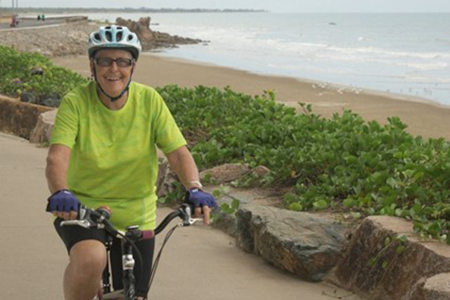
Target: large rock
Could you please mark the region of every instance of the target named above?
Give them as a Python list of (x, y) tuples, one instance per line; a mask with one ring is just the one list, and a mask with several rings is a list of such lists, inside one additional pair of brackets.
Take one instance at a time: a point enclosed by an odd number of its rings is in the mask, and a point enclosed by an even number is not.
[(450, 300), (450, 273), (443, 273), (432, 277), (427, 280), (423, 288), (424, 292), (424, 300)]
[(177, 36), (173, 36), (169, 34), (151, 30), (150, 27), (150, 17), (141, 17), (138, 21), (126, 20), (120, 17), (116, 19), (116, 24), (119, 25), (128, 27), (131, 31), (137, 34), (142, 45), (143, 50), (148, 50), (158, 48), (170, 48), (175, 47), (179, 44), (192, 44), (201, 43), (202, 41), (197, 39), (185, 38)]
[(137, 34), (139, 38), (139, 39), (143, 45), (148, 43), (154, 40), (154, 35), (152, 31), (150, 29), (150, 17), (143, 17), (138, 20), (139, 21), (126, 20), (120, 17), (116, 19), (116, 24), (121, 26), (125, 26), (133, 32)]
[(246, 174), (249, 173), (250, 169), (248, 165), (242, 164), (225, 164), (223, 165), (217, 166), (207, 170), (202, 171), (200, 174), (200, 178), (203, 182), (207, 177), (209, 181), (216, 183), (227, 183), (233, 181)]
[(237, 222), (236, 213), (238, 208), (248, 204), (269, 206), (279, 204), (280, 200), (279, 197), (272, 195), (273, 194), (272, 190), (240, 188), (220, 185), (222, 186), (206, 186), (204, 189), (208, 192), (212, 193), (216, 190), (219, 190), (220, 192), (216, 199), (220, 207), (226, 203), (230, 209), (233, 210), (233, 202), (237, 200), (238, 202), (238, 207), (232, 212), (227, 212), (221, 209), (222, 208), (214, 210), (215, 219), (213, 223), (213, 226), (222, 230), (231, 236), (237, 239), (239, 232), (237, 226)]
[(270, 173), (270, 170), (266, 167), (262, 166), (258, 166), (251, 169), (247, 164), (237, 163), (230, 163), (214, 167), (200, 172), (200, 177), (201, 181), (210, 184), (220, 184), (229, 183), (239, 179), (246, 179), (243, 177), (247, 177), (249, 184), (254, 186), (259, 184), (262, 179)]
[(56, 115), (58, 109), (54, 109), (43, 113), (39, 115), (37, 123), (34, 129), (31, 134), (30, 138), (30, 142), (33, 143), (43, 144), (47, 143), (48, 144), (50, 143), (51, 135)]
[(42, 113), (52, 110), (53, 108), (21, 102), (17, 100), (4, 96), (0, 96), (0, 131), (6, 133), (10, 133), (23, 138), (29, 139), (32, 132), (36, 125), (39, 115)]
[[(450, 248), (446, 245), (434, 240), (423, 241), (413, 230), (411, 222), (399, 218), (384, 216), (373, 216), (365, 219), (353, 235), (343, 258), (337, 266), (335, 275), (342, 286), (370, 299), (378, 300), (416, 300), (431, 299), (450, 300), (449, 292), (450, 288)], [(436, 281), (442, 283), (436, 285)]]
[(256, 253), (267, 261), (276, 266), (309, 281), (321, 281), (338, 262), (342, 253), (346, 239), (346, 227), (330, 219), (316, 216), (310, 213), (296, 212), (271, 207), (254, 205), (249, 204), (239, 209), (237, 214), (238, 246), (248, 252)]

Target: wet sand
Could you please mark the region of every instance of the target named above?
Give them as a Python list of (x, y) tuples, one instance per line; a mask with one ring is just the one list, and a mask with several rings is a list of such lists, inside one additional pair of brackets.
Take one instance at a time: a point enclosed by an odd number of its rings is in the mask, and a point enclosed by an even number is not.
[[(351, 110), (368, 120), (375, 120), (385, 124), (388, 117), (397, 116), (408, 125), (407, 131), (414, 135), (436, 138), (443, 137), (450, 141), (450, 108), (427, 100), (388, 93), (363, 90), (358, 90), (311, 81), (279, 76), (263, 76), (238, 70), (176, 59), (170, 59), (149, 53), (145, 53), (139, 60), (135, 71), (134, 80), (151, 86), (163, 86), (169, 84), (175, 84), (185, 87), (192, 87), (200, 85), (223, 88), (229, 86), (235, 91), (253, 95), (260, 95), (265, 90), (275, 90), (277, 101), (299, 108), (298, 102), (308, 103), (312, 104), (314, 113), (329, 117), (334, 113), (340, 113), (345, 109)], [(87, 76), (89, 75), (88, 61), (86, 56), (54, 58), (53, 62), (58, 65), (66, 67)]]

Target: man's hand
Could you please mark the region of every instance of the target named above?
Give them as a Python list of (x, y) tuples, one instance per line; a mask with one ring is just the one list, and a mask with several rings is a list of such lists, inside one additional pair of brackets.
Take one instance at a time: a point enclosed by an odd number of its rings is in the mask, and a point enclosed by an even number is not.
[(46, 211), (51, 212), (55, 215), (66, 220), (71, 220), (76, 219), (80, 206), (80, 201), (76, 197), (71, 191), (66, 189), (63, 189), (56, 192), (49, 197), (47, 206)]
[(210, 221), (210, 213), (212, 209), (217, 207), (218, 205), (214, 197), (210, 194), (205, 192), (198, 188), (192, 188), (187, 191), (186, 196), (185, 202), (189, 204), (194, 207), (194, 217), (199, 218), (203, 214), (204, 223), (209, 225)]

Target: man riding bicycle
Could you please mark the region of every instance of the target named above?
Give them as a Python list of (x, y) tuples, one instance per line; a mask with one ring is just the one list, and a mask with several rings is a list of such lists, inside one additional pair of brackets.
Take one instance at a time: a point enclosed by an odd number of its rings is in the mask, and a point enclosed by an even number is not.
[[(126, 27), (112, 25), (103, 27), (90, 34), (88, 48), (91, 73), (94, 80), (73, 90), (65, 96), (60, 105), (53, 130), (47, 161), (46, 175), (51, 195), (48, 200), (47, 210), (57, 216), (54, 222), (55, 228), (65, 244), (69, 253), (69, 262), (64, 275), (64, 294), (66, 300), (91, 300), (97, 293), (102, 272), (106, 265), (105, 234), (102, 230), (87, 229), (77, 226), (59, 226), (62, 220), (76, 219), (80, 204), (93, 208), (105, 205), (112, 209), (111, 222), (119, 229), (138, 224), (142, 230), (155, 229), (157, 196), (155, 189), (158, 167), (156, 147), (160, 149), (166, 156), (171, 166), (187, 190), (187, 201), (195, 207), (194, 217), (198, 217), (203, 214), (205, 223), (209, 223), (210, 210), (217, 205), (213, 196), (202, 191), (197, 167), (187, 147), (186, 142), (161, 96), (152, 88), (132, 81), (132, 75), (141, 51), (141, 46), (137, 36)], [(137, 290), (138, 299), (146, 299), (154, 248), (154, 239), (140, 241), (136, 244), (143, 256), (144, 276), (137, 281), (143, 283)], [(114, 289), (121, 289), (121, 255), (120, 242), (114, 241), (111, 250)], [(140, 271), (138, 267), (134, 273), (139, 277)]]

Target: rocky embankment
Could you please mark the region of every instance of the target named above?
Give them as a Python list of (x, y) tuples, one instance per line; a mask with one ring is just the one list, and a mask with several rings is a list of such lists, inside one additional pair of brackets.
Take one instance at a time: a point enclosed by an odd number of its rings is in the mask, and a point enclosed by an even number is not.
[[(72, 55), (81, 55), (86, 54), (86, 46), (89, 34), (101, 25), (86, 21), (63, 23), (57, 26), (41, 27), (35, 29), (23, 30), (0, 31), (0, 44), (10, 46), (21, 51), (41, 53), (48, 57), (54, 57)], [(144, 50), (149, 50), (159, 48), (172, 48), (182, 44), (190, 44), (201, 43), (202, 41), (197, 39), (193, 39), (176, 36), (156, 31), (150, 30), (150, 18), (141, 18), (138, 22), (117, 18), (116, 24), (127, 26), (139, 36)]]
[(97, 24), (85, 22), (79, 22), (75, 23), (64, 23), (58, 26), (50, 27), (43, 27), (38, 29), (26, 30), (22, 30), (0, 31), (0, 44), (12, 47), (20, 51), (33, 52), (37, 52), (49, 57), (55, 57), (69, 55), (78, 55), (86, 53), (86, 45), (89, 33), (98, 28)]

